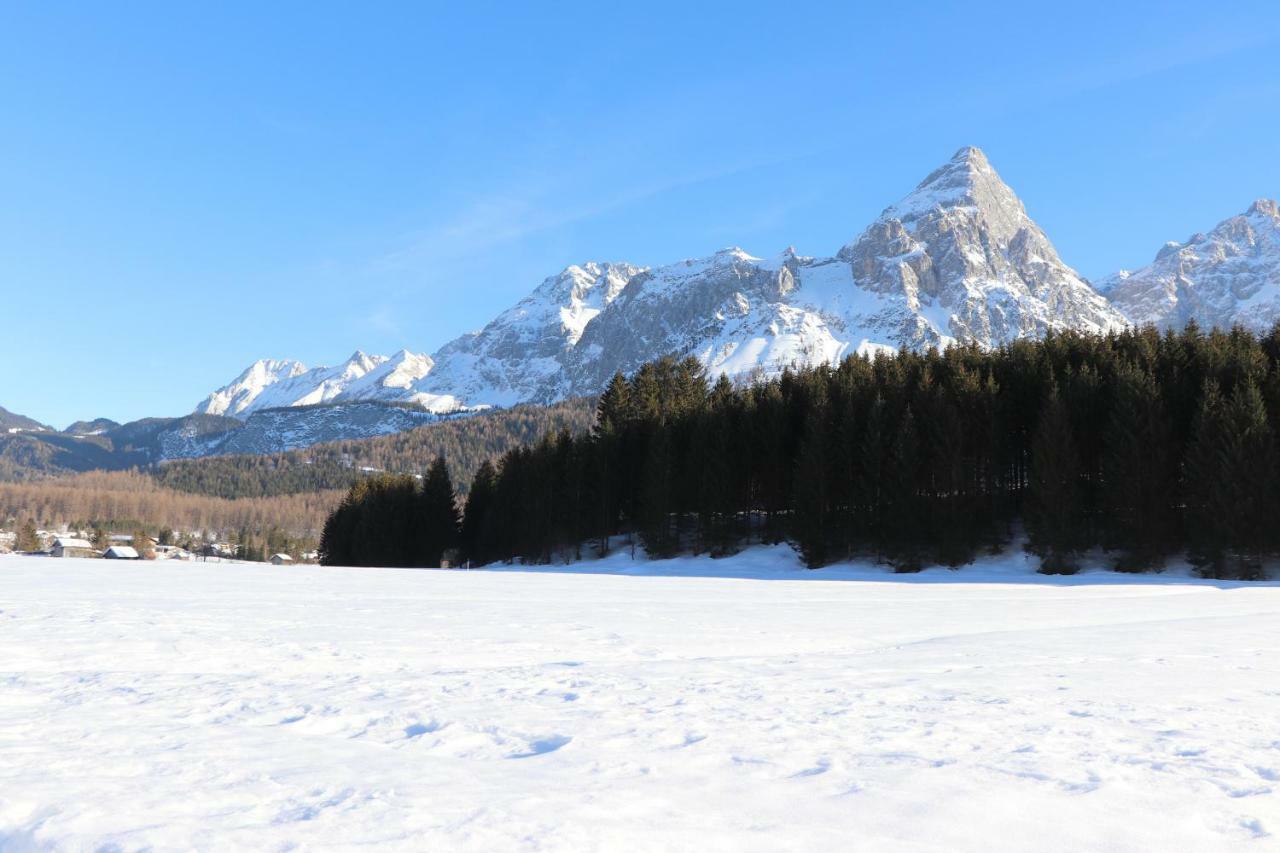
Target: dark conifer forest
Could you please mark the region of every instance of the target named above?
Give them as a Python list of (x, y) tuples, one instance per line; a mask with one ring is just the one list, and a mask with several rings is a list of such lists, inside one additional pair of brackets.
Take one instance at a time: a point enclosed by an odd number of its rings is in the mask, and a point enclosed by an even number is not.
[(321, 550), (327, 564), (433, 567), (444, 557), (479, 564), (514, 560), (539, 565), (597, 555), (635, 542), (654, 558), (689, 552), (726, 556), (753, 542), (791, 542), (810, 568), (853, 557), (875, 558), (904, 573), (930, 565), (961, 566), (1006, 547), (1020, 533), (1046, 573), (1073, 573), (1086, 553), (1101, 553), (1121, 571), (1155, 571), (1184, 553), (1205, 577), (1255, 579), (1280, 551), (1280, 486), (1276, 479), (1280, 397), (1280, 327), (1261, 338), (1242, 330), (1203, 333), (1193, 325), (1177, 333), (1143, 329), (1105, 335), (1061, 333), (988, 351), (973, 346), (845, 359), (839, 366), (787, 370), (777, 378), (736, 386), (723, 377), (711, 383), (697, 360), (667, 358), (644, 366), (630, 378), (615, 376), (599, 401), (593, 430), (577, 436), (566, 431), (511, 450), (479, 468), (458, 518), (443, 460), (435, 462), (422, 484), (409, 477), (374, 477), (357, 483), (326, 525)]

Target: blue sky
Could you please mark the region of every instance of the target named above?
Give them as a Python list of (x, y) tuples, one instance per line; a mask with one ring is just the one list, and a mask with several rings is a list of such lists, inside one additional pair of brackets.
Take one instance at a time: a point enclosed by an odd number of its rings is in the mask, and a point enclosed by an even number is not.
[(1187, 236), (1280, 191), (1280, 8), (1276, 3), (1190, 4), (916, 4), (907, 12), (892, 4), (595, 4), (376, 3), (56, 4), (0, 2), (0, 405), (62, 427), (75, 418), (180, 415), (259, 356), (333, 364), (353, 352), (429, 351), (484, 322), (566, 264), (593, 259), (663, 263), (733, 245), (767, 255), (793, 244), (806, 254), (831, 254), (961, 145), (980, 145), (1072, 265), (1091, 278), (1148, 262), (1163, 241)]

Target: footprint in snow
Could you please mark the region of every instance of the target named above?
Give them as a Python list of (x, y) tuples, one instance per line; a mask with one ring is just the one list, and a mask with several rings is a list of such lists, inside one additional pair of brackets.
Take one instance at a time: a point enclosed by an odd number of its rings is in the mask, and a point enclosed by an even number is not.
[(825, 774), (830, 768), (830, 762), (825, 759), (820, 759), (813, 767), (807, 768), (792, 774), (791, 778), (795, 779), (815, 776)]
[(528, 758), (546, 754), (559, 750), (573, 740), (570, 736), (555, 735), (529, 742), (527, 752), (510, 755), (509, 758), (516, 759)]

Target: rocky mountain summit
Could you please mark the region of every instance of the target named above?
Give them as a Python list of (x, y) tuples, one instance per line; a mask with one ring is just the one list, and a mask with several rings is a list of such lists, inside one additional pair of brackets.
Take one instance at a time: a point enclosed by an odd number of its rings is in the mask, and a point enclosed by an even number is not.
[(1259, 199), (1245, 213), (1224, 220), (1208, 233), (1196, 233), (1183, 242), (1170, 242), (1160, 249), (1152, 263), (1134, 272), (1122, 271), (1099, 282), (1099, 288), (1131, 323), (1153, 324), (1163, 328), (1181, 328), (1194, 319), (1202, 328), (1228, 328), (1237, 324), (1261, 333), (1280, 320), (1280, 208), (1275, 200)]
[[(345, 362), (335, 367), (319, 367), (308, 369), (299, 361), (262, 359), (254, 363), (229, 384), (213, 392), (195, 408), (196, 414), (227, 415), (243, 419), (263, 409), (370, 400), (407, 400), (429, 404), (428, 400), (415, 399), (408, 392), (414, 382), (426, 375), (433, 365), (429, 357), (403, 350), (393, 356), (368, 355), (358, 350)], [(449, 410), (457, 407), (448, 402), (442, 409)]]

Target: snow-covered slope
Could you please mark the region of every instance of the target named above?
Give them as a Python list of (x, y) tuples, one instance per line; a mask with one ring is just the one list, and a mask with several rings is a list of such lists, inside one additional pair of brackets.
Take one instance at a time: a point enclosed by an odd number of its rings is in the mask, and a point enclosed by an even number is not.
[[(242, 418), (262, 409), (372, 399), (387, 401), (403, 400), (411, 397), (409, 387), (432, 369), (430, 357), (403, 350), (394, 356), (367, 355), (359, 350), (337, 367), (319, 367), (308, 370), (302, 363), (292, 360), (261, 360), (253, 364), (231, 383), (214, 392), (196, 408), (196, 413), (229, 415)], [(449, 401), (435, 410), (448, 410), (458, 407)]]
[(986, 557), (976, 566), (903, 576), (863, 565), (808, 571), (781, 545), (726, 557), (631, 563), (624, 554), (558, 571), (419, 571), (160, 562), (141, 564), (1, 556), (0, 850), (91, 850), (776, 851), (1249, 851), (1274, 851), (1280, 827), (1279, 587), (1096, 572), (1057, 580), (1034, 575), (1021, 557)]
[(1243, 214), (1224, 220), (1207, 234), (1197, 233), (1183, 243), (1166, 243), (1151, 264), (1134, 272), (1121, 271), (1098, 285), (1133, 324), (1153, 323), (1163, 328), (1180, 328), (1193, 319), (1204, 328), (1240, 325), (1261, 333), (1280, 319), (1280, 208), (1274, 200), (1259, 199)]

